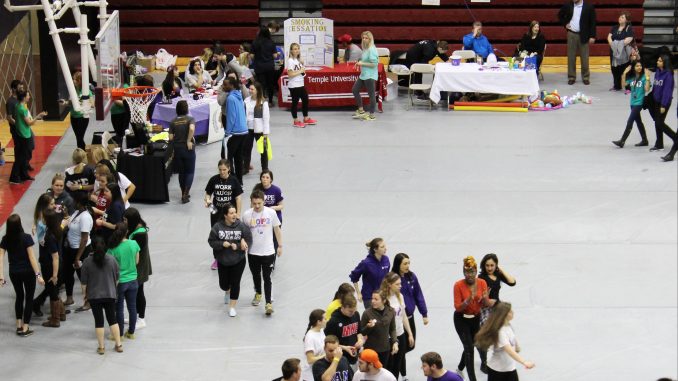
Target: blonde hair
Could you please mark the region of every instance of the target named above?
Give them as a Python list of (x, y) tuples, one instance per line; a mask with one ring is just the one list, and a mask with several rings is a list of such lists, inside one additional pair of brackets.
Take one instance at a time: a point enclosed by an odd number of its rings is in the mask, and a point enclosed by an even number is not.
[(91, 149), (92, 157), (94, 164), (98, 163), (102, 160), (110, 160), (109, 155), (106, 149), (102, 146), (92, 146)]
[(211, 58), (213, 54), (213, 53), (212, 49), (208, 48), (204, 48), (203, 53), (200, 57), (201, 61), (202, 61), (201, 64), (209, 61)]
[[(397, 282), (401, 278), (397, 273), (393, 272), (389, 272), (384, 278), (380, 286), (379, 293), (387, 299), (391, 294), (391, 286)], [(400, 292), (396, 291), (394, 294), (398, 300), (400, 304), (404, 306), (404, 301), (402, 296)]]
[(361, 43), (362, 47), (363, 50), (368, 49), (372, 47), (374, 47), (375, 44), (373, 35), (371, 31), (365, 31), (361, 33), (361, 40), (362, 41), (362, 37), (366, 36), (370, 39), (370, 43), (366, 46), (364, 42), (362, 42)]
[(87, 158), (87, 154), (84, 150), (80, 148), (76, 148), (73, 152), (72, 155), (72, 159), (73, 163), (77, 165), (78, 164), (84, 163)]
[(296, 58), (296, 59), (300, 60), (301, 56), (301, 52), (300, 51), (298, 57), (293, 57), (292, 52), (293, 49), (296, 45), (296, 47), (300, 47), (301, 46), (297, 43), (292, 43), (289, 48), (288, 57), (292, 58)]
[(56, 173), (53, 177), (51, 182), (52, 186), (56, 181), (64, 181), (65, 183), (65, 177), (63, 173)]

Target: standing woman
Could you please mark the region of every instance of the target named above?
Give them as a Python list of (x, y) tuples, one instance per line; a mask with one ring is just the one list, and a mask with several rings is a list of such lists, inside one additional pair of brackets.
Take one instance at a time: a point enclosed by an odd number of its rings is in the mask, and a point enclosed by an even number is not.
[(6, 222), (6, 234), (0, 241), (0, 287), (6, 283), (3, 277), (4, 253), (8, 252), (9, 274), (16, 296), (15, 302), (16, 332), (19, 337), (26, 337), (32, 335), (33, 331), (28, 328), (31, 320), (32, 306), (36, 278), (39, 284), (44, 285), (44, 281), (33, 252), (34, 241), (29, 234), (24, 233), (19, 215), (13, 213)]
[(50, 317), (42, 325), (45, 327), (60, 327), (60, 321), (65, 320), (65, 309), (63, 303), (59, 298), (59, 266), (61, 250), (62, 235), (63, 231), (61, 227), (62, 220), (59, 214), (52, 210), (46, 210), (43, 215), (46, 226), (43, 243), (39, 247), (39, 261), (41, 269), (48, 278), (45, 282), (45, 289), (34, 301), (34, 310), (39, 310), (40, 306), (47, 296), (50, 300)]
[[(260, 154), (260, 159), (262, 170), (268, 170), (268, 163), (267, 140), (270, 133), (270, 118), (269, 105), (265, 100), (261, 85), (256, 81), (249, 87), (250, 96), (244, 100), (245, 105), (248, 131), (252, 136), (247, 137), (254, 142), (263, 136), (264, 142), (264, 151)], [(249, 170), (249, 166), (251, 161), (251, 150), (245, 152), (244, 164), (243, 165), (244, 170)]]
[[(71, 125), (76, 138), (77, 147), (84, 150), (86, 146), (84, 137), (89, 123), (89, 115), (85, 115), (82, 111), (76, 111), (71, 103), (70, 119), (71, 117)], [(75, 86), (77, 95), (80, 102), (91, 102), (90, 98), (91, 94), (90, 93), (82, 94), (82, 75), (80, 71), (76, 71), (72, 77), (74, 86)]]
[(529, 53), (537, 53), (537, 66), (536, 71), (540, 80), (544, 80), (540, 70), (540, 68), (543, 58), (546, 42), (544, 35), (540, 30), (540, 23), (534, 19), (530, 24), (528, 32), (522, 37), (519, 48), (520, 51), (526, 51)]
[(233, 204), (228, 203), (224, 208), (223, 220), (220, 220), (212, 226), (208, 240), (209, 245), (212, 247), (218, 271), (220, 288), (225, 292), (224, 301), (229, 304), (229, 316), (233, 317), (237, 316), (236, 307), (240, 291), (240, 281), (246, 265), (246, 253), (252, 242), (252, 237), (251, 230), (242, 221), (238, 219), (236, 208)]
[(518, 375), (516, 369), (515, 362), (519, 362), (527, 369), (532, 369), (535, 364), (522, 358), (518, 353), (520, 352), (520, 347), (516, 339), (515, 334), (510, 323), (514, 316), (510, 303), (503, 302), (499, 302), (487, 321), (480, 330), (475, 337), (475, 342), (478, 347), (486, 351), (491, 347), (493, 348), (492, 356), (488, 362), (488, 381), (518, 381)]
[(273, 105), (273, 100), (275, 85), (275, 65), (274, 60), (278, 54), (274, 43), (272, 40), (270, 30), (263, 25), (260, 29), (256, 38), (252, 43), (253, 55), (253, 66), (257, 80), (261, 83), (270, 104)]
[[(236, 217), (240, 218), (242, 205), (241, 196), (243, 192), (241, 185), (235, 176), (230, 174), (230, 168), (229, 161), (225, 159), (221, 159), (218, 163), (219, 174), (212, 176), (206, 186), (204, 199), (205, 207), (210, 210), (210, 226), (214, 226), (226, 213), (225, 207), (229, 204), (236, 206)], [(217, 260), (215, 259), (211, 266), (212, 271), (218, 269)]]
[(117, 183), (108, 183), (104, 189), (104, 196), (110, 200), (105, 215), (98, 218), (96, 222), (97, 226), (102, 228), (100, 232), (102, 236), (107, 242), (116, 228), (118, 223), (123, 222), (123, 217), (125, 210), (123, 199)]
[(489, 305), (488, 290), (487, 285), (483, 279), (477, 279), (477, 264), (475, 260), (471, 255), (463, 259), (463, 270), (464, 278), (456, 282), (453, 289), (454, 299), (454, 323), (455, 329), (463, 345), (464, 349), (457, 370), (459, 374), (466, 368), (469, 380), (476, 381), (474, 362), (474, 338), (480, 327), (480, 312), (482, 307)]
[(149, 246), (148, 233), (149, 229), (146, 223), (141, 217), (139, 211), (135, 208), (129, 208), (124, 213), (123, 221), (128, 225), (128, 239), (136, 241), (140, 248), (139, 253), (139, 260), (137, 266), (137, 276), (138, 290), (136, 300), (137, 313), (138, 317), (136, 327), (136, 329), (141, 329), (146, 327), (145, 319), (146, 301), (144, 290), (144, 285), (152, 274), (152, 269)]
[[(300, 56), (300, 46), (296, 43), (291, 43), (290, 48), (289, 57), (287, 61), (288, 87), (292, 99), (291, 112), (293, 119), (293, 126), (303, 128), (307, 125), (314, 125), (318, 122), (308, 116), (308, 107), (309, 101), (308, 94), (304, 86), (305, 70), (304, 63)], [(297, 108), (300, 98), (302, 103), (303, 122), (298, 120)]]
[[(61, 274), (65, 287), (67, 298), (64, 304), (69, 305), (74, 304), (73, 295), (73, 290), (75, 281), (74, 276), (74, 271), (80, 279), (81, 271), (80, 273), (81, 260), (85, 259), (89, 254), (91, 250), (90, 244), (91, 244), (90, 236), (93, 226), (93, 219), (86, 207), (87, 198), (78, 192), (75, 196), (75, 211), (69, 220), (67, 233), (65, 243), (64, 241), (62, 268)], [(83, 296), (85, 295), (83, 288)]]
[[(361, 34), (362, 44), (362, 56), (360, 60), (356, 62), (356, 68), (360, 68), (360, 74), (358, 79), (355, 83), (352, 90), (358, 108), (352, 117), (355, 119), (360, 119), (368, 121), (372, 121), (376, 119), (374, 115), (376, 107), (376, 83), (378, 79), (378, 53), (374, 44), (374, 37), (370, 31), (366, 31)], [(365, 112), (360, 91), (364, 86), (368, 93), (370, 101), (368, 112)]]
[[(420, 284), (416, 275), (410, 269), (410, 259), (408, 255), (404, 253), (399, 253), (394, 258), (392, 272), (396, 273), (400, 276), (402, 285), (400, 291), (405, 303), (405, 308), (411, 332), (416, 343), (416, 329), (414, 315), (415, 309), (418, 309), (422, 316), (424, 325), (428, 325), (429, 321), (426, 303)], [(413, 344), (411, 347), (407, 341), (407, 346), (402, 348), (404, 349), (400, 372), (406, 378), (406, 367), (405, 354), (415, 348)]]
[(45, 193), (40, 195), (36, 203), (34, 211), (34, 223), (32, 227), (32, 233), (35, 235), (38, 242), (40, 244), (44, 243), (44, 237), (46, 230), (46, 226), (43, 215), (45, 211), (50, 210), (54, 210), (55, 206), (54, 199), (49, 194)]
[(386, 367), (397, 379), (401, 371), (406, 352), (406, 347), (415, 347), (415, 340), (407, 316), (405, 302), (400, 292), (402, 284), (402, 280), (398, 274), (394, 272), (389, 272), (385, 277), (381, 285), (380, 293), (386, 296), (389, 305), (394, 310), (395, 318), (396, 332), (399, 350), (390, 356)]
[[(641, 61), (636, 61), (625, 69), (622, 75), (622, 81), (631, 87), (630, 107), (631, 111), (627, 121), (626, 127), (620, 140), (611, 142), (619, 148), (623, 148), (626, 140), (630, 134), (635, 121), (642, 140), (634, 146), (636, 147), (647, 146), (648, 142), (644, 125), (642, 121), (641, 114), (645, 96), (650, 90), (651, 83), (650, 74)], [(634, 71), (632, 77), (627, 80), (627, 75), (630, 71)]]
[(119, 266), (120, 274), (119, 281), (117, 287), (116, 316), (120, 332), (124, 332), (124, 309), (126, 303), (129, 319), (129, 327), (127, 332), (123, 336), (128, 339), (134, 339), (137, 317), (136, 304), (136, 300), (138, 288), (137, 277), (137, 265), (139, 262), (139, 246), (135, 240), (127, 239), (127, 224), (122, 222), (117, 224), (108, 242), (108, 253), (114, 257)]
[[(372, 293), (380, 288), (382, 280), (389, 271), (390, 265), (390, 261), (386, 253), (387, 249), (383, 238), (375, 238), (366, 243), (368, 250), (368, 254), (366, 258), (362, 260), (350, 274), (349, 276), (357, 293), (358, 301), (364, 303), (365, 310), (371, 307)], [(362, 277), (363, 286), (361, 290), (358, 282)]]
[(119, 353), (123, 352), (120, 334), (120, 328), (117, 323), (115, 311), (115, 306), (117, 294), (116, 289), (116, 285), (120, 277), (120, 270), (118, 264), (114, 258), (106, 253), (106, 245), (104, 241), (101, 237), (96, 237), (93, 244), (94, 250), (93, 255), (86, 259), (83, 264), (82, 271), (82, 279), (86, 290), (91, 297), (90, 301), (95, 322), (95, 331), (98, 343), (97, 353), (101, 355), (105, 354), (104, 329), (104, 312), (111, 332), (111, 336), (115, 342), (115, 351)]
[(65, 187), (65, 179), (63, 173), (56, 173), (52, 179), (51, 186), (46, 193), (52, 196), (55, 204), (54, 211), (59, 215), (62, 220), (65, 219), (74, 212), (74, 205), (73, 198), (68, 194), (70, 193), (64, 191)]
[(624, 11), (619, 14), (618, 20), (618, 24), (611, 27), (607, 37), (607, 41), (610, 47), (610, 57), (611, 69), (613, 77), (613, 86), (609, 91), (621, 91), (623, 83), (622, 80), (622, 75), (629, 64), (631, 50), (629, 46), (634, 40), (633, 30), (631, 24), (630, 12)]
[(321, 309), (315, 309), (310, 314), (306, 333), (303, 340), (304, 344), (305, 361), (302, 370), (301, 381), (314, 381), (312, 369), (314, 363), (319, 360), (325, 357), (324, 346), (325, 335), (324, 330), (327, 322), (324, 316), (325, 312)]
[(342, 307), (343, 297), (349, 294), (353, 295), (355, 292), (355, 288), (349, 283), (342, 283), (336, 291), (333, 299), (328, 306), (325, 313), (325, 320), (329, 321), (333, 312)]
[(72, 154), (72, 160), (73, 166), (69, 167), (65, 171), (65, 183), (66, 189), (74, 199), (76, 193), (83, 195), (87, 197), (88, 193), (93, 190), (96, 179), (95, 175), (95, 171), (93, 167), (87, 164), (87, 155), (84, 149), (76, 148)]
[(666, 123), (666, 118), (672, 102), (674, 84), (673, 69), (670, 55), (664, 54), (657, 59), (657, 68), (654, 78), (650, 111), (652, 117), (655, 122), (655, 128), (657, 139), (654, 147), (649, 150), (654, 151), (663, 149), (663, 135), (664, 133), (673, 140), (673, 145), (670, 152), (661, 159), (665, 161), (672, 161), (678, 149), (678, 138), (676, 134)]
[(177, 117), (170, 123), (169, 132), (169, 141), (173, 144), (175, 169), (179, 175), (179, 183), (182, 194), (181, 201), (184, 204), (190, 202), (190, 191), (194, 177), (196, 156), (194, 148), (195, 144), (194, 134), (195, 132), (195, 122), (194, 118), (188, 115), (188, 103), (184, 100), (177, 101), (176, 110)]

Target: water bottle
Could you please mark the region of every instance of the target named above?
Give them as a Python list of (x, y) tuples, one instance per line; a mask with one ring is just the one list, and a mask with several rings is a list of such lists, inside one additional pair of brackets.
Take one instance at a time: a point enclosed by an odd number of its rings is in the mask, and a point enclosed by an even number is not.
[(216, 206), (212, 203), (209, 204), (209, 209), (211, 214), (216, 214), (218, 210), (217, 210)]

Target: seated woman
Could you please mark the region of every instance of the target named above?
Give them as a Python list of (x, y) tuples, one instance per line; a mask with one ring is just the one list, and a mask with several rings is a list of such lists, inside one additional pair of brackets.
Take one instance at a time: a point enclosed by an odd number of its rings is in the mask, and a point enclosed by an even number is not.
[(172, 99), (181, 96), (181, 91), (183, 87), (183, 83), (180, 78), (178, 68), (173, 65), (168, 68), (166, 77), (162, 84), (162, 91), (165, 99)]
[(546, 41), (544, 36), (540, 30), (540, 25), (538, 21), (534, 20), (530, 24), (528, 32), (523, 36), (518, 48), (519, 52), (526, 51), (530, 54), (533, 53), (537, 53), (537, 73), (540, 79), (544, 80), (540, 71), (540, 67), (542, 62)]
[(252, 55), (252, 46), (250, 42), (245, 42), (239, 46), (239, 53), (237, 61), (240, 65), (247, 68), (251, 68), (252, 64), (251, 53)]
[(207, 85), (211, 85), (212, 81), (211, 77), (209, 73), (203, 69), (203, 62), (198, 58), (194, 58), (196, 59), (191, 60), (187, 71), (185, 74), (187, 86), (190, 92), (194, 92), (194, 91)]

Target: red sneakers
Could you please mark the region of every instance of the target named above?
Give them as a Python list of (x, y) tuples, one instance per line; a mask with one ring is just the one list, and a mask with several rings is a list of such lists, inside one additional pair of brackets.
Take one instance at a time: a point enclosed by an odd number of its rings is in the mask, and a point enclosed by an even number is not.
[(309, 117), (309, 118), (304, 119), (304, 121), (303, 122), (308, 125), (313, 125), (317, 124), (317, 120), (315, 120)]
[(305, 128), (305, 123), (300, 121), (295, 121), (294, 123), (293, 121), (293, 126), (299, 128)]

